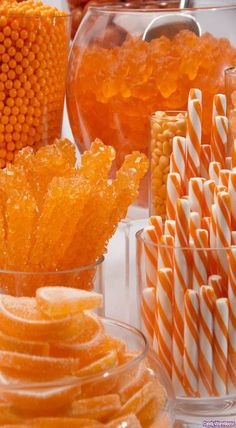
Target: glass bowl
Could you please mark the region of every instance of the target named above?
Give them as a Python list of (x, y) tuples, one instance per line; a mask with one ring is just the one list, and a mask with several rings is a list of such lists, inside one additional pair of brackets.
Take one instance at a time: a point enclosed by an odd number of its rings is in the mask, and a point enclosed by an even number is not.
[(93, 264), (72, 269), (50, 272), (19, 272), (8, 270), (0, 270), (0, 293), (8, 294), (20, 297), (29, 296), (35, 296), (35, 293), (38, 288), (46, 286), (65, 286), (88, 290), (94, 290), (104, 295), (102, 265), (105, 257), (102, 257)]
[[(236, 64), (236, 33), (235, 29), (236, 9), (236, 1), (195, 1), (190, 3), (193, 7), (185, 11), (197, 21), (201, 29), (201, 37), (188, 30), (181, 31), (172, 39), (166, 34), (149, 42), (142, 40), (145, 31), (153, 19), (162, 16), (171, 17), (184, 13), (179, 8), (161, 8), (165, 2), (160, 1), (150, 2), (136, 2), (101, 5), (96, 4), (89, 6), (75, 37), (69, 57), (69, 73), (67, 89), (67, 103), (71, 127), (76, 142), (81, 152), (86, 149), (94, 138), (99, 137), (107, 144), (112, 144), (119, 154), (114, 169), (120, 165), (125, 155), (133, 150), (148, 151), (149, 114), (159, 110), (186, 110), (189, 88), (196, 87), (203, 91), (203, 109), (206, 113), (203, 125), (203, 142), (209, 140), (213, 94), (224, 92), (224, 68)], [(147, 205), (147, 178), (143, 185), (143, 193), (140, 197), (140, 204)]]
[(234, 261), (235, 245), (228, 248), (182, 248), (174, 246), (155, 244), (146, 238), (142, 230), (136, 233), (138, 293), (140, 321), (142, 330), (168, 372), (176, 395), (176, 419), (182, 427), (233, 426), (236, 419), (236, 387), (234, 371), (235, 367), (235, 360), (234, 301)]
[(0, 85), (0, 113), (1, 117), (0, 130), (0, 167), (5, 167), (6, 163), (13, 161), (15, 155), (22, 147), (31, 146), (36, 149), (42, 145), (50, 144), (61, 135), (67, 71), (70, 34), (70, 16), (64, 14), (55, 16), (49, 12), (47, 16), (40, 16), (21, 13), (15, 14), (7, 9), (0, 13), (0, 46), (1, 62)]
[[(26, 426), (62, 426), (65, 417), (77, 417), (83, 419), (80, 425), (71, 419), (67, 426), (81, 426), (89, 428), (106, 426), (94, 421), (109, 422), (109, 427), (159, 427), (172, 428), (174, 420), (174, 402), (172, 389), (164, 370), (153, 351), (149, 350), (146, 340), (141, 332), (129, 326), (110, 319), (101, 319), (108, 334), (125, 342), (128, 351), (137, 353), (118, 367), (114, 367), (98, 373), (80, 377), (73, 376), (66, 378), (60, 378), (60, 372), (56, 381), (46, 383), (42, 381), (27, 384), (15, 379), (15, 383), (9, 382), (4, 374), (0, 372), (0, 394), (1, 404), (0, 425), (6, 423), (22, 423)], [(131, 423), (135, 413), (139, 419), (140, 425), (136, 418), (136, 424)], [(120, 417), (119, 423), (111, 423), (116, 417)], [(37, 425), (37, 420), (40, 421), (41, 425)]]

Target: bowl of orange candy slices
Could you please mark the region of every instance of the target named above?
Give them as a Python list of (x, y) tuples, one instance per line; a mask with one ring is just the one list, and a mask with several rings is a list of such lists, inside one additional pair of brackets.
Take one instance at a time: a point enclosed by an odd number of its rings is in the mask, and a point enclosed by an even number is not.
[(171, 388), (155, 355), (149, 350), (145, 337), (136, 329), (115, 321), (101, 318), (92, 311), (102, 307), (103, 298), (99, 293), (59, 286), (38, 288), (35, 297), (16, 297), (8, 295), (0, 295), (0, 426), (29, 427), (50, 427), (119, 428), (123, 427), (136, 428), (171, 428), (173, 424), (173, 405)]
[(81, 288), (90, 289), (94, 287), (94, 276), (106, 250), (109, 239), (113, 235), (120, 220), (125, 217), (128, 206), (136, 199), (140, 181), (148, 167), (148, 161), (145, 155), (135, 152), (127, 157), (113, 180), (108, 177), (115, 155), (114, 149), (97, 140), (92, 144), (90, 149), (82, 155), (80, 165), (76, 158), (75, 147), (69, 140), (57, 140), (54, 144), (40, 148), (35, 154), (31, 147), (22, 149), (17, 155), (13, 163), (0, 171), (0, 287), (9, 294), (25, 296), (34, 295), (37, 288), (44, 285), (68, 285)]

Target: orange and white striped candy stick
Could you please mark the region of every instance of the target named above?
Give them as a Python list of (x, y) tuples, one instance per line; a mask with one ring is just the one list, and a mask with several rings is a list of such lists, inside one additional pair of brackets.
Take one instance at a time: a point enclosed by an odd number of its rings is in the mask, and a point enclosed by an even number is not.
[(216, 248), (216, 244), (217, 228), (217, 205), (215, 204), (213, 204), (211, 208), (211, 216), (210, 233), (210, 246), (212, 249)]
[(206, 217), (206, 216), (202, 218), (201, 224), (201, 228), (206, 230), (208, 233), (208, 238), (210, 235), (210, 229), (211, 221), (211, 217)]
[(190, 207), (191, 211), (198, 212), (200, 216), (201, 217), (202, 217), (202, 213), (204, 201), (203, 187), (203, 183), (202, 178), (196, 177), (195, 178), (191, 178), (189, 182), (189, 195)]
[(226, 114), (226, 104), (227, 106), (226, 100), (226, 96), (223, 94), (216, 94), (213, 99), (213, 104), (212, 119), (212, 123), (216, 116), (225, 116)]
[(148, 220), (149, 225), (155, 227), (155, 231), (157, 236), (158, 241), (163, 233), (163, 224), (162, 217), (160, 216), (150, 216)]
[(183, 318), (184, 308), (184, 298), (185, 292), (188, 288), (189, 284), (189, 251), (187, 248), (189, 244), (189, 232), (190, 210), (189, 201), (185, 199), (178, 199), (176, 203), (176, 230), (175, 237), (174, 260), (174, 316), (173, 339), (173, 353), (172, 376), (172, 382), (177, 395), (184, 395), (183, 382), (183, 357), (184, 345), (183, 341), (184, 329), (184, 322)]
[(202, 123), (202, 107), (201, 103), (198, 99), (194, 99), (189, 101), (188, 106), (187, 123), (186, 144), (187, 154), (186, 173), (188, 180), (192, 177), (199, 177), (200, 173), (200, 151), (201, 145)]
[(216, 185), (218, 186), (215, 186), (214, 203), (217, 203), (217, 197), (218, 193), (224, 192), (228, 192), (228, 190), (226, 186), (220, 185)]
[(217, 299), (214, 307), (214, 325), (213, 348), (213, 375), (214, 395), (219, 396), (223, 396), (227, 394), (227, 372), (228, 350), (228, 333), (229, 311), (229, 304), (227, 298), (221, 298)]
[(232, 230), (235, 231), (236, 229), (236, 171), (231, 171), (230, 175), (229, 176), (229, 185), (228, 189), (230, 197), (231, 205), (231, 218)]
[(199, 393), (201, 397), (211, 396), (213, 392), (213, 312), (215, 301), (215, 296), (214, 291), (211, 287), (207, 286), (202, 286), (199, 291), (200, 308), (199, 327)]
[(217, 251), (218, 259), (218, 273), (222, 276), (223, 284), (223, 289), (226, 296), (227, 294), (228, 272), (228, 266), (227, 249), (231, 244), (231, 206), (230, 197), (229, 193), (225, 192), (220, 192), (217, 196), (217, 236), (216, 243), (219, 250)]
[(200, 173), (201, 177), (206, 178), (204, 179), (209, 179), (209, 166), (212, 159), (211, 158), (211, 146), (206, 144), (207, 145), (201, 145), (200, 154)]
[(232, 245), (236, 245), (236, 231), (232, 231), (231, 234), (231, 243)]
[(188, 104), (191, 100), (195, 100), (196, 99), (200, 101), (201, 104), (202, 102), (202, 91), (200, 89), (196, 88), (191, 88), (189, 92), (188, 100)]
[(170, 235), (174, 237), (175, 237), (175, 221), (173, 220), (167, 220), (165, 221), (164, 230), (164, 234), (166, 235)]
[(155, 295), (155, 289), (150, 287), (148, 287), (143, 290), (141, 300), (141, 315), (142, 327), (145, 334), (150, 344), (152, 344), (153, 336), (154, 323), (155, 311), (155, 304), (156, 300)]
[(232, 145), (232, 167), (235, 168), (236, 166), (236, 141), (235, 139)]
[(143, 233), (144, 247), (145, 257), (146, 279), (147, 286), (150, 287), (156, 288), (157, 284), (157, 264), (158, 248), (157, 246), (158, 240), (155, 227), (153, 226), (149, 226), (145, 228), (144, 227)]
[(231, 170), (233, 168), (232, 165), (232, 158), (233, 157), (229, 156), (227, 158), (226, 156), (225, 163), (226, 169)]
[(163, 268), (173, 268), (173, 253), (174, 241), (174, 237), (170, 235), (162, 235), (159, 242), (158, 261), (158, 270), (162, 269)]
[(229, 281), (228, 288), (229, 310), (229, 340), (228, 347), (229, 345), (228, 364), (228, 393), (231, 394), (236, 392), (236, 247), (232, 246), (229, 252)]
[(227, 189), (228, 190), (229, 179), (230, 171), (227, 169), (222, 169), (220, 170), (219, 179), (219, 185), (221, 186), (225, 186)]
[(197, 212), (190, 212), (190, 229), (189, 238), (189, 242), (191, 246), (194, 244), (195, 238), (196, 229), (202, 228), (201, 227), (201, 218), (199, 213)]
[(216, 116), (214, 120), (213, 127), (212, 135), (212, 139), (211, 143), (213, 160), (221, 163), (224, 169), (225, 165), (225, 161), (227, 150), (228, 128), (228, 121), (227, 117), (223, 116)]
[(212, 180), (208, 180), (203, 183), (204, 205), (204, 216), (210, 216), (211, 214), (211, 207), (214, 202), (215, 184), (216, 183)]
[(184, 305), (184, 356), (183, 360), (184, 376), (184, 380), (183, 380), (186, 393), (189, 396), (198, 396), (198, 364), (199, 334), (199, 297), (197, 292), (193, 290), (187, 290), (185, 294)]
[(208, 277), (208, 285), (212, 287), (215, 293), (216, 298), (218, 299), (222, 297), (223, 297), (222, 276), (215, 274), (213, 274)]
[(172, 333), (173, 329), (172, 310), (172, 303), (173, 277), (173, 273), (172, 269), (168, 268), (163, 268), (158, 271), (158, 338), (158, 353), (159, 357), (163, 364), (166, 368), (171, 380), (172, 370)]
[(177, 173), (180, 175), (181, 181), (181, 186), (183, 194), (185, 193), (186, 189), (186, 142), (185, 138), (177, 136), (173, 138), (173, 142), (172, 144), (173, 148), (172, 155), (171, 168), (170, 172)]
[(208, 259), (208, 252), (205, 250), (209, 247), (208, 240), (208, 232), (203, 229), (197, 229), (195, 235), (193, 254), (193, 281), (192, 285), (194, 290), (198, 291), (201, 286), (207, 284), (208, 264), (209, 260)]
[(219, 183), (219, 174), (222, 167), (221, 163), (219, 162), (214, 162), (216, 161), (212, 162), (211, 162), (209, 166), (209, 179), (214, 181), (217, 186)]
[(181, 195), (182, 190), (181, 187), (181, 179), (179, 174), (177, 173), (170, 173), (168, 174), (167, 183), (167, 191), (166, 206), (167, 218), (170, 219), (175, 220), (176, 212), (175, 214), (175, 209), (176, 201)]

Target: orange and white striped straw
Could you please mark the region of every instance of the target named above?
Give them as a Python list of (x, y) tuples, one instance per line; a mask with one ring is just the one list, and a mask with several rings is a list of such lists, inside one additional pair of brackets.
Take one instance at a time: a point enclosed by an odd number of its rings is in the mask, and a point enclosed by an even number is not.
[(228, 189), (230, 197), (231, 205), (231, 220), (232, 230), (235, 231), (236, 229), (236, 171), (231, 171), (230, 175), (229, 176), (229, 185)]
[(227, 394), (227, 372), (228, 350), (228, 333), (229, 311), (229, 304), (227, 298), (221, 298), (217, 299), (214, 307), (214, 326), (213, 349), (213, 375), (214, 395), (219, 396), (223, 396)]
[(216, 116), (214, 120), (213, 126), (212, 139), (211, 143), (213, 160), (221, 163), (224, 169), (225, 166), (225, 160), (227, 151), (228, 129), (228, 120), (226, 116)]
[(174, 237), (170, 235), (162, 235), (159, 242), (158, 261), (158, 270), (162, 269), (163, 268), (173, 268), (173, 253), (174, 241)]
[(181, 197), (182, 190), (181, 187), (181, 179), (179, 174), (177, 173), (169, 173), (167, 179), (167, 189), (166, 208), (167, 218), (173, 220), (175, 220), (176, 214), (176, 209), (175, 208), (176, 204), (176, 200)]
[(236, 141), (235, 139), (232, 145), (232, 168), (235, 168), (236, 166)]
[(222, 276), (223, 284), (223, 289), (226, 296), (227, 294), (228, 272), (228, 265), (227, 250), (223, 250), (229, 248), (231, 244), (231, 208), (230, 197), (229, 193), (225, 192), (220, 192), (217, 196), (217, 236), (216, 243), (219, 250), (217, 251), (218, 259), (218, 273)]
[(177, 173), (180, 175), (181, 181), (181, 186), (183, 194), (185, 193), (186, 189), (186, 142), (185, 138), (177, 136), (173, 138), (172, 148), (173, 147), (172, 155), (171, 170), (170, 172)]
[(208, 240), (208, 232), (203, 229), (196, 229), (194, 244), (193, 253), (193, 280), (192, 285), (194, 290), (198, 291), (200, 287), (207, 284), (208, 270), (208, 262), (209, 264), (208, 256), (208, 252), (205, 250), (209, 247)]
[(199, 291), (200, 305), (199, 338), (199, 393), (201, 397), (211, 396), (213, 391), (213, 312), (215, 301), (215, 296), (214, 291), (211, 287), (207, 286), (202, 286)]
[(200, 152), (200, 173), (201, 177), (206, 178), (204, 179), (209, 179), (209, 166), (211, 162), (212, 159), (211, 146), (206, 144), (205, 145), (201, 145)]
[(220, 187), (221, 185), (226, 187), (228, 191), (229, 179), (230, 171), (227, 169), (222, 169), (220, 170), (219, 179), (219, 183)]
[(228, 288), (229, 310), (229, 340), (228, 347), (229, 345), (228, 364), (228, 393), (232, 394), (236, 392), (236, 246), (232, 246), (229, 252), (229, 281)]
[(209, 179), (214, 181), (217, 186), (219, 183), (219, 175), (220, 171), (222, 168), (222, 166), (220, 162), (214, 162), (216, 161), (212, 162), (211, 162), (209, 166)]
[(189, 194), (190, 208), (192, 212), (198, 212), (200, 216), (201, 217), (202, 217), (202, 213), (204, 200), (203, 187), (203, 182), (201, 178), (197, 177), (193, 178), (191, 178), (189, 182)]
[(198, 396), (199, 393), (198, 388), (198, 365), (199, 357), (198, 359), (199, 341), (199, 297), (197, 292), (193, 290), (187, 290), (185, 294), (184, 303), (184, 356), (183, 360), (184, 374), (184, 386), (187, 396)]
[(187, 123), (186, 144), (187, 152), (186, 175), (189, 180), (192, 177), (199, 177), (200, 173), (200, 157), (201, 145), (202, 123), (202, 107), (201, 103), (198, 99), (194, 99), (189, 101), (188, 106)]
[(149, 225), (155, 227), (156, 234), (157, 236), (158, 241), (163, 233), (163, 221), (161, 216), (150, 216), (148, 220)]
[(216, 298), (218, 299), (222, 297), (223, 297), (222, 276), (215, 274), (213, 274), (208, 277), (208, 285), (212, 287), (215, 293)]
[(163, 268), (158, 271), (158, 337), (158, 353), (159, 357), (166, 369), (171, 379), (172, 371), (172, 333), (173, 329), (172, 312), (172, 301), (173, 279), (173, 273), (172, 269), (168, 268)]
[(150, 344), (152, 344), (153, 336), (154, 323), (155, 311), (155, 289), (150, 287), (148, 287), (143, 290), (141, 300), (141, 315), (142, 327), (145, 334)]
[(170, 235), (174, 237), (175, 237), (175, 221), (173, 220), (167, 220), (165, 221), (164, 230), (164, 234), (166, 235)]
[(194, 244), (195, 238), (196, 229), (202, 228), (201, 227), (201, 218), (199, 213), (197, 212), (190, 212), (190, 229), (189, 238), (189, 242), (191, 246)]
[(158, 240), (155, 227), (153, 226), (149, 226), (145, 228), (144, 228), (143, 232), (144, 248), (145, 258), (146, 278), (146, 282), (148, 287), (152, 287), (156, 288), (157, 282), (157, 277), (158, 245), (157, 247)]
[(211, 214), (211, 208), (214, 201), (215, 186), (216, 186), (214, 181), (212, 180), (208, 180), (203, 183), (204, 205), (204, 216), (210, 216)]
[(184, 321), (183, 317), (184, 311), (184, 296), (189, 284), (189, 251), (187, 248), (189, 244), (189, 233), (190, 211), (189, 201), (184, 199), (178, 199), (176, 203), (176, 229), (175, 238), (174, 261), (174, 316), (173, 339), (173, 353), (172, 376), (172, 381), (175, 392), (178, 395), (184, 395), (183, 382), (183, 359), (184, 345), (183, 341), (184, 331)]

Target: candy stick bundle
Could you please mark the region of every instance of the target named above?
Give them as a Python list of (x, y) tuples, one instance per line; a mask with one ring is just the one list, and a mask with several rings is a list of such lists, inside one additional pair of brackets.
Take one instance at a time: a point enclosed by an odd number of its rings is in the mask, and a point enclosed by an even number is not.
[(142, 317), (150, 341), (170, 376), (177, 395), (198, 396), (221, 396), (236, 392), (236, 231), (236, 141), (232, 151), (232, 158), (227, 156), (227, 143), (228, 121), (225, 115), (226, 103), (224, 95), (216, 95), (214, 99), (211, 140), (209, 145), (201, 145), (202, 96), (200, 90), (191, 90), (189, 97), (186, 138), (174, 137), (170, 172), (167, 179), (167, 218), (164, 222), (160, 216), (150, 216), (148, 227), (143, 231), (147, 288), (143, 289), (142, 302)]

